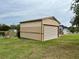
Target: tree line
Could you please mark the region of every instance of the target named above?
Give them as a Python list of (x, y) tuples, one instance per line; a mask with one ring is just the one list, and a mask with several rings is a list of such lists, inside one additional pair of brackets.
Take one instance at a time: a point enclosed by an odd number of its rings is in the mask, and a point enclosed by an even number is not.
[(0, 24), (0, 31), (8, 31), (10, 29), (14, 29), (19, 30), (20, 28), (20, 26), (18, 25), (12, 25)]

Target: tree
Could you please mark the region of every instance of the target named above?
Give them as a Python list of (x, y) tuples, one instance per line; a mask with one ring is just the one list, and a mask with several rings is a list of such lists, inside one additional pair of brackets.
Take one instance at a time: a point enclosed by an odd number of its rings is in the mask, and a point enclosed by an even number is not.
[(73, 11), (75, 15), (74, 19), (73, 17), (74, 21), (71, 22), (73, 27), (75, 24), (76, 28), (75, 26), (77, 32), (79, 32), (79, 0), (73, 0), (72, 7), (71, 8)]
[(16, 29), (17, 26), (15, 25), (10, 25), (11, 30), (12, 29)]
[(75, 28), (71, 26), (68, 28), (72, 34), (73, 33), (75, 32)]
[(1, 25), (0, 26), (0, 31), (8, 31), (10, 28), (10, 26), (3, 24)]
[(10, 28), (13, 29), (19, 30), (20, 29), (20, 25), (19, 24), (17, 25), (10, 25)]

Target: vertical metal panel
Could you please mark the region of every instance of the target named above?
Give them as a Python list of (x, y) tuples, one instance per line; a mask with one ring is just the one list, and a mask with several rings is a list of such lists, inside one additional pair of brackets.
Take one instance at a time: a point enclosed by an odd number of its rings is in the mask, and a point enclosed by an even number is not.
[(58, 27), (52, 26), (45, 26), (44, 24), (44, 41), (47, 40), (53, 39), (58, 37)]

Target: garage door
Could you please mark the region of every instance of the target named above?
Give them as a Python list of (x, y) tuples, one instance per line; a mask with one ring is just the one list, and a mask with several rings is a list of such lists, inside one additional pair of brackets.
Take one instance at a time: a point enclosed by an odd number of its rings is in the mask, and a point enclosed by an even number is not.
[(44, 40), (48, 40), (53, 39), (58, 37), (58, 27), (52, 26), (48, 26), (44, 25)]

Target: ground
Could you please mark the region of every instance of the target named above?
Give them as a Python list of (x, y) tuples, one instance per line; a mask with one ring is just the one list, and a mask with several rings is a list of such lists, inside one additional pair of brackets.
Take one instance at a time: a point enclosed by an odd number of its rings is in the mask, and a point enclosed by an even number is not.
[(79, 34), (73, 34), (71, 35), (65, 35), (60, 37), (56, 39), (51, 40), (44, 42), (32, 40), (26, 39), (11, 38), (10, 39), (4, 38), (0, 38), (0, 59), (79, 59)]

